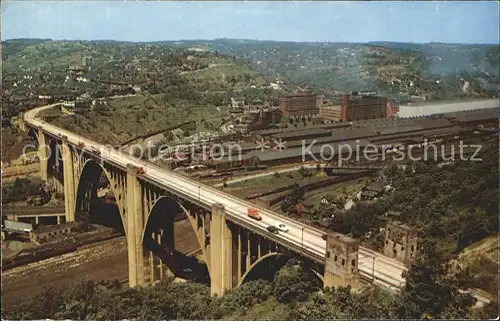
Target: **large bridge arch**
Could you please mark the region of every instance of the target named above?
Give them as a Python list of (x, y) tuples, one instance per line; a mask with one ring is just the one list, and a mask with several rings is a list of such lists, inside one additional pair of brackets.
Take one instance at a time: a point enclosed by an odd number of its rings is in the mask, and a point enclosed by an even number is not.
[[(272, 271), (274, 275), (286, 264), (288, 260), (294, 258), (293, 254), (288, 253), (276, 252), (269, 252), (256, 260), (245, 272), (239, 280), (237, 286), (241, 286), (245, 282), (250, 280), (252, 275), (256, 276), (258, 272), (257, 271), (258, 268), (263, 267), (264, 264), (268, 263), (272, 260), (275, 260), (278, 264), (274, 265), (274, 269)], [(322, 284), (324, 281), (323, 275), (317, 271), (311, 266), (305, 265), (306, 270), (316, 277)]]
[[(83, 165), (81, 172), (78, 176), (78, 182), (76, 186), (75, 216), (75, 220), (82, 220), (82, 213), (90, 213), (93, 204), (98, 198), (98, 192), (101, 186), (101, 177), (104, 176), (109, 183), (109, 188), (113, 194), (116, 202), (116, 209), (120, 218), (121, 226), (119, 226), (119, 230), (123, 231), (126, 235), (127, 231), (126, 226), (126, 218), (123, 203), (124, 205), (125, 192), (113, 178), (108, 170), (95, 160), (93, 159), (87, 159)], [(112, 204), (105, 203), (109, 205), (114, 205)]]
[[(190, 258), (176, 250), (175, 246), (174, 227), (174, 222), (179, 218), (186, 216), (189, 220), (194, 233), (197, 232), (195, 227), (196, 219), (190, 214), (189, 210), (173, 197), (166, 195), (162, 195), (154, 201), (148, 214), (145, 221), (145, 226), (141, 238), (143, 248), (145, 268), (145, 279), (146, 283), (153, 283), (158, 280), (165, 278), (169, 272), (181, 277), (189, 278), (182, 268), (183, 265), (191, 263), (192, 266), (197, 266), (195, 258)], [(194, 271), (193, 274), (202, 273), (209, 276), (208, 266), (205, 268), (198, 267), (201, 271)], [(203, 246), (197, 236), (197, 243), (205, 254)], [(165, 265), (168, 270), (168, 272), (163, 268)]]

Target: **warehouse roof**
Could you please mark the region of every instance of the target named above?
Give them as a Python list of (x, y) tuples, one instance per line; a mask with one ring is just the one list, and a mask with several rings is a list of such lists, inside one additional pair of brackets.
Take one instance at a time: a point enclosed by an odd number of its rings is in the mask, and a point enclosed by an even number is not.
[(384, 128), (379, 128), (378, 131), (380, 135), (387, 135), (400, 133), (411, 132), (419, 131), (424, 130), (424, 127), (420, 124), (404, 124), (406, 125), (388, 127)]
[(284, 139), (284, 140), (299, 137), (303, 137), (313, 135), (320, 135), (324, 136), (330, 134), (330, 131), (326, 129), (318, 128), (313, 128), (309, 129), (305, 129), (300, 131), (287, 132), (284, 132), (273, 135), (273, 137)]
[(55, 231), (63, 230), (69, 228), (75, 228), (77, 227), (75, 223), (73, 222), (67, 222), (69, 223), (65, 223), (56, 225), (42, 225), (32, 231), (32, 232), (36, 234), (47, 233)]
[(354, 141), (347, 141), (339, 143), (333, 143), (315, 144), (312, 146), (306, 145), (305, 148), (301, 147), (295, 148), (289, 148), (281, 150), (269, 150), (253, 152), (247, 155), (254, 155), (262, 161), (267, 161), (303, 157), (301, 156), (307, 157), (311, 154), (316, 155), (322, 155), (327, 160), (331, 157), (337, 155), (339, 151), (344, 153), (346, 150), (344, 146), (349, 146), (354, 152), (359, 145), (359, 148), (366, 146), (369, 142), (366, 140), (362, 140), (358, 142)]
[(360, 128), (338, 129), (332, 131), (332, 135), (330, 138), (334, 141), (347, 141), (356, 139), (361, 138), (367, 138), (372, 137), (377, 135), (375, 131), (374, 131), (370, 128), (364, 128)]
[[(341, 140), (339, 141), (337, 137), (327, 136), (329, 137), (323, 137), (308, 139), (300, 141), (292, 141), (288, 142), (285, 144), (287, 148), (298, 147), (303, 146), (307, 147), (311, 144), (315, 144), (317, 145), (321, 144), (334, 143), (340, 143), (345, 142), (345, 140)], [(364, 138), (355, 139), (355, 140), (359, 140), (360, 147), (361, 146), (365, 146), (370, 143), (368, 139)], [(353, 139), (350, 139), (346, 141), (352, 141)]]
[(430, 129), (448, 127), (453, 126), (453, 125), (448, 119), (444, 118), (433, 118), (435, 119), (427, 118), (429, 119), (424, 119), (420, 121), (421, 126), (425, 129)]
[(340, 123), (321, 124), (305, 127), (307, 128), (279, 128), (263, 130), (258, 131), (259, 136), (266, 136), (283, 133), (300, 132), (307, 130), (318, 129), (327, 129), (340, 128), (351, 127), (351, 124), (347, 122), (338, 122)]
[(216, 164), (224, 163), (229, 162), (233, 162), (249, 160), (250, 159), (255, 158), (255, 155), (254, 155), (250, 153), (249, 154), (239, 155), (232, 155), (224, 156), (219, 158), (213, 159), (213, 163)]
[(485, 120), (495, 119), (499, 117), (499, 108), (488, 108), (486, 109), (482, 109), (456, 112), (452, 113), (446, 113), (444, 116), (455, 120), (461, 122), (471, 122)]

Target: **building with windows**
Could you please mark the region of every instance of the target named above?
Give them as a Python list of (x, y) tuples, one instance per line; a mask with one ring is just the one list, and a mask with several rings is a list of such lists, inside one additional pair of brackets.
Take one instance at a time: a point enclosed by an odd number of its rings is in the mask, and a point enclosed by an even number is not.
[(73, 222), (68, 222), (70, 223), (66, 223), (55, 225), (41, 226), (34, 230), (30, 231), (30, 240), (35, 243), (38, 244), (50, 241), (54, 239), (60, 238), (64, 235), (66, 235), (76, 231), (78, 229), (77, 224)]
[(317, 98), (317, 94), (296, 94), (298, 95), (293, 95), (282, 97), (279, 105), (282, 112), (283, 116), (287, 117), (292, 116), (296, 116), (313, 115), (318, 114)]
[(321, 104), (319, 107), (319, 116), (326, 119), (338, 122), (343, 120), (342, 119), (342, 109), (340, 105)]
[(372, 94), (366, 95), (353, 92), (352, 94), (343, 95), (340, 100), (341, 110), (341, 117), (342, 121), (351, 121), (387, 117), (387, 98), (376, 96)]
[(243, 98), (235, 98), (231, 97), (231, 106), (233, 109), (242, 108), (244, 107), (245, 103), (245, 99)]

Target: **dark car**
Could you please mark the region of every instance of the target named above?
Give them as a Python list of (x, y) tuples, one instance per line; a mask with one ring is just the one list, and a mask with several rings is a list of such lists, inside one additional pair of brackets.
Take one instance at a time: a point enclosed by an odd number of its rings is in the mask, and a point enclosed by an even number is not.
[(273, 226), (268, 226), (267, 229), (270, 233), (277, 234), (279, 233), (279, 229), (277, 227)]
[(327, 234), (322, 234), (322, 239), (326, 241), (327, 239)]

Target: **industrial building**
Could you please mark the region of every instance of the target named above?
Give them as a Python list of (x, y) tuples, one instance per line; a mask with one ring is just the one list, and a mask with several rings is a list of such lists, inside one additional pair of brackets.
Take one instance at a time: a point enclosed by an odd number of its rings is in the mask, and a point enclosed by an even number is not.
[(418, 105), (400, 106), (398, 116), (401, 117), (414, 117), (431, 115), (455, 112), (476, 110), (480, 109), (495, 108), (499, 109), (500, 105), (500, 99), (491, 99), (489, 100), (472, 101), (464, 102), (440, 103), (433, 103)]
[(240, 123), (234, 126), (236, 132), (239, 132), (245, 134), (256, 130), (268, 128), (269, 126), (274, 125), (280, 123), (281, 119), (281, 111), (279, 108), (271, 107), (266, 107), (262, 106), (245, 113), (241, 118)]
[(30, 232), (30, 240), (35, 243), (40, 243), (49, 241), (70, 233), (76, 231), (77, 227), (73, 221), (69, 223), (65, 223), (57, 225), (52, 225), (42, 226)]
[(361, 95), (355, 92), (351, 94), (342, 96), (340, 101), (341, 111), (341, 117), (342, 121), (348, 121), (388, 117), (387, 116), (387, 98), (383, 97), (368, 95)]
[(314, 115), (318, 114), (317, 99), (317, 94), (301, 94), (299, 95), (294, 95), (286, 96), (281, 98), (279, 106), (282, 113), (284, 117), (297, 116)]
[[(481, 110), (470, 111), (431, 116), (408, 118), (381, 118), (315, 126), (311, 129), (275, 130), (263, 130), (255, 138), (260, 143), (225, 142), (224, 147), (224, 153), (227, 157), (213, 162), (210, 166), (218, 171), (225, 171), (257, 165), (271, 166), (289, 163), (298, 163), (306, 161), (313, 161), (321, 155), (325, 161), (332, 157), (332, 161), (336, 160), (341, 146), (350, 145), (352, 151), (363, 151), (365, 146), (369, 144), (376, 146), (379, 151), (386, 148), (396, 148), (401, 145), (418, 144), (434, 139), (455, 140), (483, 129), (494, 131), (498, 126), (498, 109), (485, 109)], [(355, 155), (350, 155), (349, 160), (357, 159)], [(331, 150), (335, 151), (337, 155), (330, 155)], [(342, 151), (348, 151), (347, 147), (342, 147)], [(368, 198), (377, 197), (368, 195)], [(232, 155), (230, 159), (228, 155)]]
[(319, 116), (326, 119), (337, 122), (343, 122), (379, 118), (384, 118), (395, 114), (399, 111), (399, 107), (395, 102), (388, 100), (384, 97), (379, 97), (374, 94), (376, 93), (362, 94), (355, 92), (343, 95), (339, 99), (323, 100), (319, 105)]
[(342, 116), (342, 109), (340, 105), (323, 104), (319, 106), (319, 116), (326, 119), (334, 121), (339, 122), (343, 121)]

